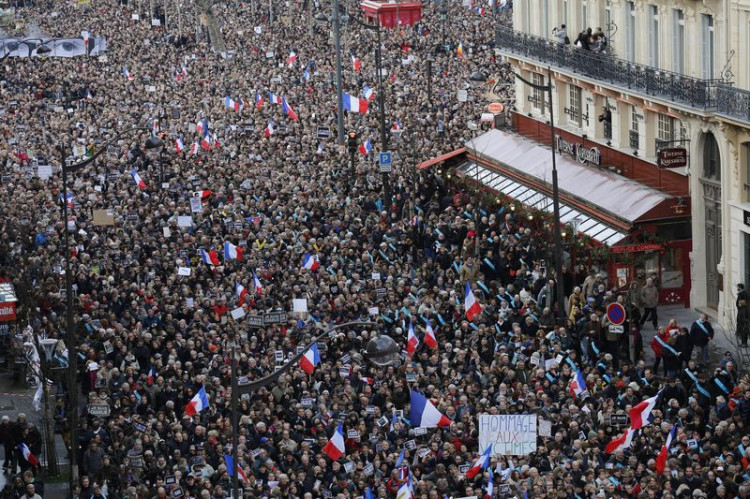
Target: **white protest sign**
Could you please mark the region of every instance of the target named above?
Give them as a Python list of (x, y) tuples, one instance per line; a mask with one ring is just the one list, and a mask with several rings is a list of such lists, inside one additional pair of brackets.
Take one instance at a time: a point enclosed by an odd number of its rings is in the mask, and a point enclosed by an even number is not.
[(52, 173), (52, 166), (50, 165), (38, 165), (37, 170), (38, 168), (38, 175), (40, 179), (45, 180), (49, 179), (51, 177)]
[(551, 421), (548, 421), (543, 419), (539, 419), (538, 421), (539, 429), (539, 436), (542, 436), (551, 437), (552, 424)]
[(231, 311), (231, 316), (234, 320), (238, 320), (246, 315), (245, 310), (241, 307), (240, 307)]
[(308, 306), (307, 299), (293, 299), (293, 311), (296, 313), (307, 313), (308, 311)]
[(191, 268), (187, 267), (179, 267), (178, 270), (178, 275), (181, 276), (190, 276), (191, 274)]
[(483, 453), (488, 446), (492, 446), (491, 456), (503, 455), (510, 456), (524, 456), (537, 451), (537, 415), (479, 415), (479, 454)]
[(177, 222), (178, 227), (191, 227), (192, 225), (192, 216), (178, 216), (177, 218), (178, 224)]
[(202, 212), (202, 207), (201, 198), (197, 197), (193, 197), (190, 199), (191, 211), (194, 213)]

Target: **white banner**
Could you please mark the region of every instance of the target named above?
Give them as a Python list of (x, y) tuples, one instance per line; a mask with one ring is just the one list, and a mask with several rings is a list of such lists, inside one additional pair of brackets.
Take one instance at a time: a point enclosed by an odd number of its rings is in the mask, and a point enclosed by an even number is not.
[[(9, 53), (9, 57), (29, 57), (30, 53), (32, 57), (44, 56), (47, 57), (74, 57), (86, 55), (86, 45), (83, 38), (57, 39), (46, 38), (28, 39), (25, 42), (24, 39), (7, 38), (5, 39), (0, 39), (0, 58)], [(89, 55), (94, 56), (102, 55), (107, 50), (106, 43), (106, 39), (102, 37), (89, 37)], [(52, 51), (46, 54), (37, 54), (37, 48), (43, 44), (50, 48)]]
[(487, 447), (491, 445), (493, 449), (490, 455), (523, 456), (535, 452), (537, 448), (537, 415), (479, 415), (479, 454), (483, 453)]

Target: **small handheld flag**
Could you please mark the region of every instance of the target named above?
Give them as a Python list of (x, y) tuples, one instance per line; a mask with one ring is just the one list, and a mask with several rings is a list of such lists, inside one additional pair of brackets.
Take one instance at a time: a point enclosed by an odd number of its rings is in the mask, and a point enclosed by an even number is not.
[(318, 349), (317, 344), (313, 344), (311, 348), (304, 354), (300, 361), (300, 367), (306, 374), (311, 375), (314, 371), (315, 367), (320, 363), (320, 354)]
[(36, 456), (31, 452), (29, 448), (24, 442), (18, 445), (19, 452), (20, 451), (27, 462), (33, 466), (38, 466), (39, 462)]
[(410, 422), (412, 426), (417, 427), (431, 428), (445, 426), (449, 426), (452, 422), (443, 414), (421, 393), (415, 390), (411, 390), (410, 401), (411, 399), (411, 413)]
[(408, 328), (407, 341), (407, 353), (409, 356), (413, 356), (419, 344), (419, 340), (416, 335), (412, 324), (410, 323)]
[(362, 155), (367, 156), (368, 156), (370, 152), (372, 149), (372, 145), (369, 139), (367, 139), (364, 143), (359, 146), (359, 150)]
[(135, 169), (134, 169), (132, 170), (131, 171), (131, 175), (134, 181), (138, 188), (142, 189), (146, 189), (146, 184)]
[(308, 253), (306, 252), (303, 258), (302, 267), (308, 270), (316, 270), (319, 266), (319, 264), (317, 260), (312, 256)]
[(433, 329), (429, 320), (426, 320), (426, 330), (424, 340), (425, 344), (428, 348), (435, 349), (439, 346)]
[(190, 401), (185, 408), (184, 413), (189, 416), (193, 416), (201, 412), (209, 406), (209, 402), (204, 387), (200, 387), (202, 388), (196, 394)]
[(263, 287), (259, 279), (255, 273), (254, 270), (252, 273), (254, 286), (254, 290), (255, 294), (261, 294), (263, 291)]
[(481, 471), (487, 469), (490, 463), (491, 452), (492, 450), (492, 445), (488, 445), (484, 452), (479, 457), (472, 467), (466, 472), (466, 477), (471, 480)]
[(465, 304), (464, 302), (465, 314), (469, 321), (473, 321), (475, 317), (481, 313), (482, 311), (481, 305), (477, 302), (470, 285), (467, 281), (465, 288)]
[(339, 423), (332, 437), (329, 441), (323, 448), (323, 450), (332, 461), (336, 461), (342, 457), (345, 453), (345, 444), (343, 432), (343, 427), (342, 423)]

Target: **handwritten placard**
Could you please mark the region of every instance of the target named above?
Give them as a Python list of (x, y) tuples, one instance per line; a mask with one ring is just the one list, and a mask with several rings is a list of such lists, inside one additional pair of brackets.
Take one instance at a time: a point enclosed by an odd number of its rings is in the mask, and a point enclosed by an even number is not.
[(488, 446), (492, 446), (491, 455), (525, 456), (536, 451), (537, 447), (537, 415), (479, 415), (479, 453), (483, 453)]

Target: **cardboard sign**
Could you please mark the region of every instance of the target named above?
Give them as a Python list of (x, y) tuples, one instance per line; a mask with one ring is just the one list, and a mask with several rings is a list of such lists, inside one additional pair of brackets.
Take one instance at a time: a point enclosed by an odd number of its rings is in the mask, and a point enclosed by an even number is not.
[(492, 446), (491, 456), (503, 455), (516, 456), (524, 456), (537, 451), (537, 415), (479, 415), (479, 454), (483, 453), (488, 446)]
[(111, 226), (115, 225), (114, 214), (114, 210), (110, 209), (94, 209), (93, 212), (93, 225), (98, 226)]

